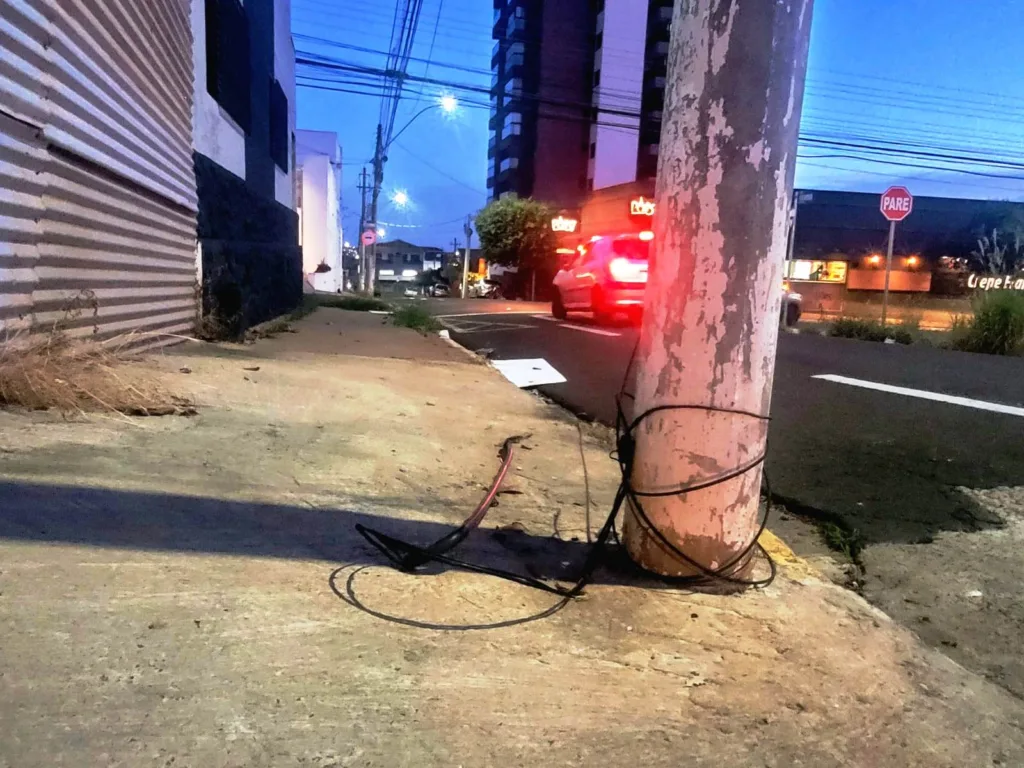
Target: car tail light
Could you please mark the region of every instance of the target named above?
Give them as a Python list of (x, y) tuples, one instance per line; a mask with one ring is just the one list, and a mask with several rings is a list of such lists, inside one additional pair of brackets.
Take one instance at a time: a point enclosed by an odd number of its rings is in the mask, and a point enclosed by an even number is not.
[(648, 275), (648, 265), (646, 261), (633, 260), (622, 257), (617, 257), (608, 262), (608, 267), (609, 273), (613, 281), (623, 283), (646, 283)]

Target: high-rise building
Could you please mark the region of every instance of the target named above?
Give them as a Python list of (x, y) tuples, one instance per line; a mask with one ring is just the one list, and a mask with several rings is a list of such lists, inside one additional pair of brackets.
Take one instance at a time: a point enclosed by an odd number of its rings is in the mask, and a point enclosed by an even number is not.
[(665, 82), (669, 29), (674, 0), (494, 0), (494, 39), (488, 183), (493, 199), (509, 193), (538, 198), (562, 207), (577, 207), (589, 191), (655, 177)]
[(587, 154), (594, 36), (592, 0), (495, 0), (493, 36), (496, 41), (492, 57), (492, 81), (488, 185), (495, 199), (509, 193), (539, 198), (561, 205), (573, 205), (587, 186)]

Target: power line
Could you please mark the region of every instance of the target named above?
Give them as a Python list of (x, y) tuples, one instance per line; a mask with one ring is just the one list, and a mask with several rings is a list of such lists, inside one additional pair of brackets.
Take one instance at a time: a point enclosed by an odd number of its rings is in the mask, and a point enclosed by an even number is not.
[(453, 176), (415, 153), (397, 141), (395, 145), (412, 158), (427, 167), (448, 179), (473, 192), (484, 194), (489, 194), (486, 190), (475, 187)]
[[(438, 7), (433, 31), (423, 74), (424, 77), (428, 77), (432, 61), (444, 4), (444, 0), (438, 0)], [(410, 109), (415, 109), (419, 104), (422, 98), (422, 93), (417, 96), (416, 100)]]
[[(967, 186), (985, 189), (996, 189), (1016, 192), (1020, 195), (1024, 195), (1024, 186), (1018, 187), (1011, 187), (959, 180), (955, 181), (918, 176), (911, 176), (900, 174), (901, 178), (916, 180), (924, 182), (956, 186)], [(821, 168), (859, 175), (863, 174), (884, 177), (890, 180), (894, 177), (892, 173), (862, 169), (846, 168), (825, 163), (814, 162), (809, 158), (815, 158), (819, 156), (798, 156), (798, 169), (807, 166)], [(874, 160), (866, 160), (866, 162), (889, 166), (921, 168), (927, 170), (943, 170), (925, 166), (911, 165), (896, 161)], [(841, 157), (839, 156), (820, 156), (824, 157)]]

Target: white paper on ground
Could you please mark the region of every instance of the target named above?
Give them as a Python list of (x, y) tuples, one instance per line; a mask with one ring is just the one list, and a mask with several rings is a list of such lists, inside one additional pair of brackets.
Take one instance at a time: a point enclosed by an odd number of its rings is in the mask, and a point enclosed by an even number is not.
[(516, 386), (522, 388), (551, 384), (563, 383), (568, 380), (555, 369), (545, 359), (521, 359), (517, 360), (491, 360), (494, 367)]

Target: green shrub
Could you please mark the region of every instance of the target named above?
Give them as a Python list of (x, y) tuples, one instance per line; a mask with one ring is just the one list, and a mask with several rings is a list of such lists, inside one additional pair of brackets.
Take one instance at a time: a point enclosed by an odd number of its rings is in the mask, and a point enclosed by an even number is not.
[(331, 296), (317, 295), (315, 299), (318, 306), (334, 308), (351, 311), (391, 311), (392, 307), (386, 302), (374, 297), (354, 294)]
[(913, 333), (907, 328), (902, 326), (884, 325), (878, 321), (854, 318), (839, 318), (830, 325), (829, 332), (830, 336), (877, 342), (883, 342), (890, 338), (897, 343), (907, 345), (912, 344), (914, 340)]
[(410, 328), (425, 334), (439, 331), (441, 327), (440, 322), (421, 306), (411, 304), (396, 309), (391, 317), (392, 323), (396, 326)]
[(973, 302), (974, 314), (970, 317), (958, 317), (954, 321), (950, 346), (954, 349), (971, 352), (1001, 355), (1024, 355), (1024, 293), (1003, 290), (984, 293)]

